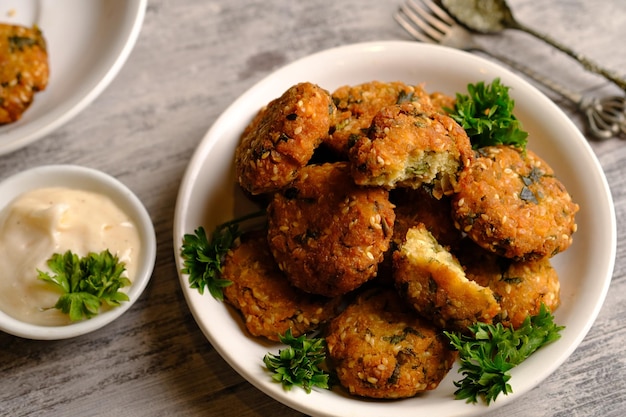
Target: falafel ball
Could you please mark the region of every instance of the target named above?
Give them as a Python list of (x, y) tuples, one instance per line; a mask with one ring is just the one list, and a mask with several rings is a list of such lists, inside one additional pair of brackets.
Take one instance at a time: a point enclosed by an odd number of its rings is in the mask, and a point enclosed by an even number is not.
[(235, 154), (235, 163), (238, 182), (245, 190), (254, 195), (273, 192), (284, 188), (295, 179), (299, 170), (308, 163), (319, 144), (328, 136), (335, 107), (328, 92), (315, 84), (304, 82), (292, 86), (278, 98), (271, 101), (265, 108), (261, 109), (246, 128), (243, 133)]
[(393, 271), (396, 287), (401, 295), (406, 298), (419, 314), (445, 329), (457, 331), (467, 331), (467, 327), (478, 321), (488, 323), (501, 311), (491, 289), (468, 279), (458, 259), (438, 243), (424, 225), (420, 224), (408, 230), (405, 241), (393, 255)]
[(352, 291), (375, 276), (384, 253), (389, 247), (395, 216), (387, 191), (381, 188), (362, 187), (355, 185), (351, 178), (349, 165), (345, 161), (318, 165), (309, 165), (303, 168), (294, 182), (284, 192), (276, 193), (268, 208), (268, 239), (271, 250), (279, 266), (293, 285), (307, 292), (332, 297)]
[(433, 195), (438, 198), (455, 192), (457, 188), (457, 177), (473, 156), (470, 141), (464, 129), (448, 116), (438, 113), (430, 106), (424, 106), (417, 102), (410, 102), (383, 108), (376, 114), (366, 134), (359, 136), (349, 151), (349, 158), (352, 165), (352, 174), (357, 184), (361, 185), (380, 186), (389, 189), (400, 187), (418, 188), (425, 184), (432, 185)]
[(572, 235), (576, 230), (575, 215), (580, 208), (572, 200), (564, 185), (555, 177), (552, 169), (548, 164), (529, 149), (524, 150), (511, 146), (497, 145), (479, 149), (478, 156), (460, 176), (458, 193), (453, 196), (453, 214), (457, 228), (465, 233), (480, 246), (501, 256), (518, 260), (538, 259), (552, 256), (567, 249), (572, 244)]
[(457, 356), (456, 352), (450, 349), (448, 340), (430, 323), (418, 317), (393, 288), (374, 288), (363, 293), (338, 316), (330, 322), (326, 339), (330, 364), (335, 370), (340, 382), (351, 394), (371, 398), (394, 399), (411, 397), (423, 391), (435, 389), (450, 370)]
[(438, 242), (445, 247), (455, 247), (462, 239), (462, 233), (455, 228), (451, 215), (450, 197), (444, 196), (439, 199), (434, 198), (428, 189), (421, 187), (415, 190), (406, 188), (390, 190), (390, 199), (395, 206), (395, 219), (392, 238), (389, 249), (385, 254), (383, 262), (379, 266), (377, 281), (381, 283), (393, 285), (393, 252), (402, 245), (410, 228), (423, 223)]

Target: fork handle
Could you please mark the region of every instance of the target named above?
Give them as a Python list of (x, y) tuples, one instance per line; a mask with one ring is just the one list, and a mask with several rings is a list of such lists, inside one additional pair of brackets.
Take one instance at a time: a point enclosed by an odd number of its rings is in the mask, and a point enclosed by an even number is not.
[(536, 81), (540, 84), (561, 95), (575, 104), (580, 105), (583, 96), (568, 89), (562, 85), (540, 74), (534, 70), (516, 61), (514, 61), (506, 57), (481, 49), (481, 51), (517, 70), (521, 72)]
[(514, 22), (511, 26), (511, 28), (523, 31), (541, 40), (565, 53), (579, 62), (586, 70), (600, 75), (619, 86), (622, 90), (626, 91), (626, 79), (619, 76), (616, 72), (605, 69), (586, 57), (574, 51), (567, 46), (544, 34), (540, 33), (529, 27), (521, 24), (518, 22)]

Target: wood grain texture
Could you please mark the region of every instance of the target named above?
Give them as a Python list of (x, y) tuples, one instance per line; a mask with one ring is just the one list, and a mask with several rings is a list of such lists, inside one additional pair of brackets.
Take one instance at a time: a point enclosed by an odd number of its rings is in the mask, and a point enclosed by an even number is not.
[[(158, 238), (157, 263), (151, 283), (135, 306), (113, 324), (88, 335), (65, 341), (31, 341), (0, 333), (0, 416), (276, 416), (293, 417), (303, 415), (271, 399), (241, 378), (211, 347), (192, 318), (181, 291), (174, 263), (172, 224), (178, 187), (193, 150), (222, 111), (250, 86), (280, 66), (319, 50), (355, 42), (411, 38), (390, 18), (400, 1), (358, 0), (330, 1), (233, 0), (184, 0), (178, 1), (150, 0), (140, 37), (124, 68), (102, 95), (72, 120), (34, 144), (0, 158), (0, 179), (34, 166), (53, 163), (73, 163), (101, 169), (120, 179), (139, 195), (151, 214)], [(613, 194), (618, 221), (617, 262), (608, 296), (594, 326), (573, 355), (552, 375), (520, 399), (488, 414), (492, 417), (594, 416), (617, 417), (626, 413), (626, 223), (626, 142), (618, 140), (591, 143), (608, 179)], [(623, 74), (626, 63), (622, 40), (626, 39), (626, 6), (623, 1), (557, 0), (539, 3), (532, 0), (510, 1), (517, 19), (558, 39), (591, 58)], [(586, 72), (570, 59), (523, 33), (508, 31), (499, 36), (479, 39), (488, 47), (515, 58), (577, 90), (600, 94), (619, 93), (617, 87)], [(554, 94), (547, 92), (580, 127), (583, 121), (572, 104)]]

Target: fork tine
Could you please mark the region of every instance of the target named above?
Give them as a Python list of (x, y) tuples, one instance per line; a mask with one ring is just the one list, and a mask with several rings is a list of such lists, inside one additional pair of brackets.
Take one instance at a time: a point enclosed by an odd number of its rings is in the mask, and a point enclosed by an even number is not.
[(413, 21), (409, 16), (408, 18), (406, 12), (402, 7), (398, 12), (394, 13), (393, 16), (400, 26), (404, 28), (407, 32), (417, 40), (422, 42), (429, 43), (438, 43), (435, 40), (427, 36), (415, 28), (412, 23)]
[[(422, 4), (428, 8), (431, 8), (432, 13), (420, 6), (414, 0), (408, 0), (406, 3), (406, 7), (415, 13), (407, 14), (415, 23), (423, 29), (426, 30), (418, 21), (426, 21), (431, 26), (443, 34), (447, 33), (450, 29), (450, 26), (455, 23), (444, 19), (445, 23), (433, 15), (434, 12), (438, 14), (443, 13), (444, 17), (451, 18), (446, 15), (444, 11), (440, 9), (432, 2), (429, 3), (429, 0), (422, 0)], [(442, 37), (439, 34), (439, 39)]]
[[(406, 5), (400, 6), (399, 11), (395, 16), (397, 21), (412, 35), (417, 39), (425, 42), (438, 43), (444, 34), (425, 21), (412, 9), (408, 3), (404, 4)], [(419, 13), (419, 6), (416, 11)]]
[[(432, 13), (439, 17), (439, 18), (450, 26), (456, 25), (457, 23), (448, 13), (435, 3), (431, 0), (422, 0), (423, 4), (432, 11)], [(408, 0), (411, 1), (413, 0)]]

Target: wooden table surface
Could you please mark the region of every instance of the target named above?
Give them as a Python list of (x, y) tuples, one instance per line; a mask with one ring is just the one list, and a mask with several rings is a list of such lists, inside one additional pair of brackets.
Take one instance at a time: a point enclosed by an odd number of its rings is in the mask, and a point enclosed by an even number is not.
[[(29, 168), (52, 163), (72, 163), (100, 169), (120, 179), (141, 198), (153, 218), (158, 240), (157, 260), (152, 280), (138, 302), (117, 321), (93, 333), (70, 340), (31, 341), (0, 332), (0, 416), (239, 416), (296, 416), (301, 415), (260, 392), (230, 368), (206, 340), (191, 315), (181, 290), (174, 261), (172, 226), (179, 183), (197, 145), (222, 111), (245, 90), (277, 68), (316, 51), (356, 42), (411, 39), (390, 17), (401, 1), (359, 0), (327, 1), (236, 0), (150, 0), (144, 24), (135, 47), (124, 67), (106, 90), (80, 114), (39, 141), (0, 158), (0, 179)], [(618, 221), (617, 259), (609, 293), (593, 327), (569, 359), (541, 384), (513, 403), (493, 410), (488, 416), (623, 416), (626, 411), (626, 263), (625, 248), (626, 224), (622, 221), (626, 210), (626, 141), (617, 139), (591, 143), (608, 179), (613, 194)], [(556, 0), (542, 3), (531, 0), (510, 0), (517, 19), (556, 38), (611, 69), (626, 75), (626, 4), (622, 1)], [(573, 90), (618, 94), (620, 90), (600, 77), (587, 73), (569, 58), (522, 32), (509, 31), (497, 36), (479, 38), (488, 48), (524, 62), (543, 74), (559, 79)], [(572, 104), (548, 92), (581, 129), (583, 121)]]

